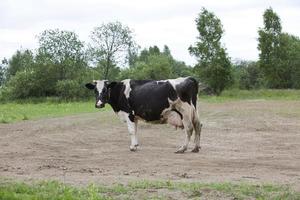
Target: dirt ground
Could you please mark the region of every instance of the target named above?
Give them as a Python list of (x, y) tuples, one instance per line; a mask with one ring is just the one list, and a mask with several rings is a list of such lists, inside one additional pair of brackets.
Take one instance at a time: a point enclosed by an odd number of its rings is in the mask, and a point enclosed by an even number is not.
[(268, 101), (258, 100), (256, 101), (240, 101), (221, 103), (200, 103), (199, 113), (203, 125), (201, 139), (201, 149), (199, 153), (191, 153), (193, 140), (186, 154), (176, 154), (172, 153), (182, 144), (185, 136), (182, 130), (176, 130), (166, 125), (156, 125), (140, 123), (138, 129), (140, 147), (137, 152), (129, 152), (130, 139), (126, 127), (112, 111), (56, 118), (27, 121), (10, 124), (0, 124), (0, 177), (4, 177), (30, 181), (30, 180), (53, 179), (77, 185), (85, 185), (92, 182), (108, 184), (119, 183), (126, 183), (137, 180), (160, 180), (214, 182), (241, 182), (288, 184), (300, 192), (300, 101)]

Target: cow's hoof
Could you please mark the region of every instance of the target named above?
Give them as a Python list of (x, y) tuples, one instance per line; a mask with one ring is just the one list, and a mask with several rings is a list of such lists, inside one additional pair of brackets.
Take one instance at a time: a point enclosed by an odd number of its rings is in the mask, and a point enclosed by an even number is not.
[(135, 144), (134, 147), (138, 147), (139, 145), (140, 144)]
[(190, 152), (197, 153), (198, 153), (200, 148), (202, 147), (196, 147), (198, 146), (194, 147), (194, 149)]
[(130, 151), (134, 151), (132, 152), (137, 151), (137, 146), (135, 144), (134, 146), (130, 146)]
[(180, 148), (175, 152), (173, 153), (180, 154), (184, 153), (187, 149), (186, 147), (182, 147)]

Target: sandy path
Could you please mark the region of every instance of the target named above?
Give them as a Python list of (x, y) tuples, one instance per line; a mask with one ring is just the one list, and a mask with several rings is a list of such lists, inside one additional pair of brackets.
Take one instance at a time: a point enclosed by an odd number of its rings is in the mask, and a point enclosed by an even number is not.
[(148, 180), (166, 179), (170, 180), (211, 182), (220, 181), (236, 181), (288, 184), (300, 192), (300, 102), (292, 101), (242, 101), (216, 104), (200, 103), (200, 116), (203, 125), (201, 140), (202, 149), (198, 154), (190, 153), (191, 145), (188, 152), (182, 155), (173, 153), (184, 138), (183, 132), (164, 125), (152, 125), (143, 123), (139, 124), (139, 133), (140, 149), (136, 152), (129, 152), (129, 138), (126, 127), (112, 112), (105, 112), (23, 122), (11, 124), (0, 124), (0, 176), (25, 180), (46, 179), (54, 179), (78, 185), (86, 184), (92, 182), (109, 184), (117, 182), (126, 183), (133, 180), (150, 179)]

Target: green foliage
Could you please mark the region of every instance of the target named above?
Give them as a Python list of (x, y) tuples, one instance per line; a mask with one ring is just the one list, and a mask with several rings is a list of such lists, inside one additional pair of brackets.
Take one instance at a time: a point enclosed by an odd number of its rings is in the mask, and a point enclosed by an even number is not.
[(264, 27), (259, 29), (258, 34), (259, 32), (259, 41), (258, 48), (260, 52), (259, 56), (259, 60), (260, 66), (263, 71), (267, 84), (268, 88), (299, 88), (300, 68), (300, 41), (298, 37), (293, 36), (286, 33), (282, 33), (281, 30), (282, 29), (279, 16), (270, 8), (265, 11), (263, 16), (264, 20)]
[(103, 24), (99, 27), (95, 27), (91, 34), (92, 43), (90, 47), (90, 54), (92, 59), (101, 70), (101, 72), (103, 79), (108, 79), (112, 78), (109, 73), (112, 69), (116, 67), (117, 64), (124, 64), (128, 62), (128, 56), (134, 54), (137, 47), (136, 43), (134, 41), (132, 34), (132, 30), (129, 29), (129, 27), (123, 25), (119, 21), (115, 22), (111, 22), (106, 24)]
[(259, 66), (257, 62), (251, 61), (241, 61), (239, 62), (234, 64), (233, 67), (233, 71), (235, 82), (235, 87), (241, 89), (255, 89), (262, 88), (264, 85), (263, 79), (263, 75)]
[(64, 99), (69, 99), (67, 100), (74, 99), (78, 99), (83, 98), (87, 96), (90, 96), (90, 92), (85, 88), (83, 83), (78, 81), (79, 80), (62, 80), (56, 82), (56, 89), (57, 95), (63, 98)]
[(148, 62), (137, 62), (135, 67), (136, 73), (135, 72), (136, 78), (137, 79), (151, 79), (158, 80), (165, 79), (171, 77), (171, 65), (167, 57), (166, 57), (162, 55), (152, 55), (148, 57)]
[(286, 33), (282, 33), (280, 38), (281, 52), (280, 60), (278, 62), (281, 71), (280, 75), (281, 75), (279, 80), (278, 78), (278, 80), (283, 87), (294, 88), (300, 89), (300, 38)]
[(6, 80), (7, 70), (7, 66), (6, 66), (8, 63), (6, 59), (4, 58), (0, 64), (0, 89), (1, 87), (5, 82)]
[(44, 31), (38, 36), (39, 42), (39, 48), (38, 50), (39, 54), (45, 55), (46, 56), (48, 61), (52, 63), (58, 63), (63, 64), (61, 63), (68, 62), (70, 58), (74, 61), (82, 61), (83, 53), (83, 43), (79, 40), (77, 35), (74, 32), (56, 29), (49, 29)]
[[(40, 81), (43, 80), (38, 76), (37, 72), (31, 69), (30, 70), (20, 71), (7, 82), (7, 89), (6, 87), (7, 94), (7, 98), (10, 99), (20, 99), (30, 97), (34, 97), (43, 96), (45, 95), (44, 91), (48, 89), (47, 88), (43, 88), (43, 86)], [(46, 78), (45, 77), (46, 80), (43, 81), (45, 81), (48, 79)]]
[(8, 73), (9, 78), (2, 94), (5, 94), (6, 99), (22, 99), (32, 97), (55, 96), (59, 96), (65, 99), (84, 98), (91, 96), (82, 90), (83, 81), (91, 81), (86, 78), (94, 71), (88, 68), (87, 65), (85, 53), (83, 49), (83, 44), (77, 37), (75, 33), (68, 31), (61, 31), (57, 29), (52, 30), (44, 30), (39, 36), (39, 46), (36, 56), (30, 50), (22, 51), (17, 51), (15, 55), (9, 60)]
[(151, 79), (158, 80), (171, 78), (175, 78), (183, 76), (192, 76), (192, 68), (185, 65), (186, 63), (175, 60), (172, 56), (169, 48), (165, 45), (162, 53), (157, 46), (149, 47), (149, 49), (145, 49), (140, 52), (140, 54), (135, 56), (134, 61), (130, 67), (125, 69), (121, 71), (119, 78), (120, 79), (132, 78), (133, 79)]
[(260, 52), (259, 57), (260, 65), (264, 73), (265, 78), (269, 87), (272, 88), (280, 88), (280, 85), (278, 84), (279, 74), (279, 68), (277, 64), (279, 58), (280, 48), (280, 41), (281, 29), (282, 29), (279, 16), (270, 8), (265, 11), (263, 16), (264, 20), (264, 27), (259, 29), (258, 33), (259, 35), (258, 41), (259, 41), (258, 45), (258, 49)]
[(97, 66), (93, 69), (96, 70), (98, 72), (99, 76), (98, 75), (97, 79), (102, 80), (113, 80), (117, 77), (118, 77), (120, 72), (120, 68), (115, 65), (116, 64), (111, 64), (111, 67), (110, 65), (109, 70), (107, 70), (106, 63), (106, 61), (102, 60), (100, 60), (97, 64)]
[(233, 78), (231, 72), (231, 63), (229, 57), (227, 56), (226, 49), (222, 47), (221, 43), (221, 39), (224, 31), (221, 23), (220, 19), (216, 17), (213, 13), (208, 11), (204, 7), (196, 20), (197, 29), (199, 33), (198, 40), (195, 45), (189, 47), (189, 52), (198, 58), (198, 63), (195, 67), (195, 71), (200, 79), (202, 81), (209, 85), (214, 91), (218, 95), (228, 86), (233, 83)]
[(43, 67), (43, 65), (53, 68), (51, 73), (54, 73), (56, 81), (57, 80), (72, 79), (78, 77), (83, 69), (87, 66), (83, 49), (84, 45), (78, 38), (78, 36), (73, 32), (55, 29), (53, 30), (46, 30), (42, 32), (39, 36), (39, 46), (38, 53), (36, 57), (36, 61), (39, 67)]
[(34, 59), (33, 54), (31, 50), (25, 49), (27, 50), (17, 50), (16, 52), (8, 62), (8, 66), (6, 74), (8, 80), (18, 72), (21, 71), (28, 70), (32, 67), (34, 63)]
[(174, 60), (172, 63), (172, 74), (173, 78), (181, 77), (194, 76), (193, 69), (192, 67), (188, 66), (183, 62), (182, 61), (178, 61)]

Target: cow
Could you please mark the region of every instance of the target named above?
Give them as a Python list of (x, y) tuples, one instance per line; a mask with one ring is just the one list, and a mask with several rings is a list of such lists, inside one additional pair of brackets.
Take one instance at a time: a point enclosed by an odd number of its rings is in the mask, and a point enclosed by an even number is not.
[(195, 133), (195, 137), (194, 141), (195, 145), (191, 152), (199, 152), (200, 146), (200, 137), (202, 124), (200, 123), (196, 105), (197, 103), (198, 83), (193, 77), (182, 77), (177, 79), (157, 80), (135, 80), (127, 79), (119, 82), (104, 80), (96, 80), (91, 83), (84, 84), (87, 89), (94, 90), (96, 97), (95, 108), (103, 108), (106, 103), (110, 104), (113, 110), (123, 121), (127, 123), (129, 133), (131, 140), (130, 151), (136, 151), (138, 146), (137, 131), (137, 125), (139, 120), (143, 120), (152, 123), (167, 123), (184, 130), (186, 134), (185, 143), (174, 153), (184, 153), (187, 149), (193, 130)]

